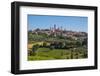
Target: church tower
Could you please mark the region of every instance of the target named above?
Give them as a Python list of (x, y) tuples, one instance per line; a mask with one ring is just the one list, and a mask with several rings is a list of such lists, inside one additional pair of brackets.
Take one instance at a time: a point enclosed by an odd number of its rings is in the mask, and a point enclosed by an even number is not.
[(54, 24), (54, 36), (56, 36), (56, 24)]

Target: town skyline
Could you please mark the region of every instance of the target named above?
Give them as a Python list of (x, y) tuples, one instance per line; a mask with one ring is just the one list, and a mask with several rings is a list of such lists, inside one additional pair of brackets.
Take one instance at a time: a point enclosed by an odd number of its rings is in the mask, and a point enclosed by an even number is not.
[(88, 23), (88, 18), (86, 17), (70, 16), (53, 16), (39, 15), (28, 15), (28, 30), (34, 30), (38, 28), (41, 29), (49, 29), (53, 27), (55, 25), (56, 25), (56, 29), (61, 28), (62, 28), (62, 30), (72, 31), (81, 32), (87, 32), (87, 28), (88, 24), (87, 21)]

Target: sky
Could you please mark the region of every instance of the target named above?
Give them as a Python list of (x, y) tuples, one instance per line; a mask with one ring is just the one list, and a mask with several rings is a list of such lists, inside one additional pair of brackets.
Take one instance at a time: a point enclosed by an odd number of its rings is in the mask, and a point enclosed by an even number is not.
[(28, 15), (28, 30), (33, 30), (37, 28), (44, 29), (51, 29), (49, 28), (54, 26), (54, 23), (58, 29), (59, 26), (59, 28), (62, 27), (62, 29), (73, 31), (82, 32), (87, 32), (88, 28), (88, 17), (76, 16), (60, 16), (46, 15)]

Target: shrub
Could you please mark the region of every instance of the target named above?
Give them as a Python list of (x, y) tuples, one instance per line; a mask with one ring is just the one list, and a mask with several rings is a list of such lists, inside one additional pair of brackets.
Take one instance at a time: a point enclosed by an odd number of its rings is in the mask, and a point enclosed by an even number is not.
[(31, 51), (29, 51), (28, 54), (30, 56), (35, 56), (37, 54), (35, 52)]
[(45, 42), (43, 42), (43, 47), (46, 47), (47, 45), (47, 43)]
[(37, 44), (35, 45), (33, 45), (32, 48), (32, 52), (35, 52), (39, 47), (39, 45)]
[(50, 50), (53, 50), (54, 48), (54, 46), (50, 46)]

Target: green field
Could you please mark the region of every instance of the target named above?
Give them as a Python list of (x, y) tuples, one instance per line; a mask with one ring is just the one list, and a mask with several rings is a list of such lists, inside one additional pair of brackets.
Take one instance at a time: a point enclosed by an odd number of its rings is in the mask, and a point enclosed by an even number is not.
[(31, 60), (47, 60), (60, 59), (74, 59), (85, 58), (88, 56), (85, 56), (87, 52), (87, 51), (83, 49), (82, 51), (82, 48), (79, 52), (78, 50), (72, 51), (72, 49), (67, 50), (65, 49), (55, 49), (51, 50), (48, 48), (38, 48), (36, 52), (35, 51), (35, 55), (29, 55), (28, 58), (29, 62)]

